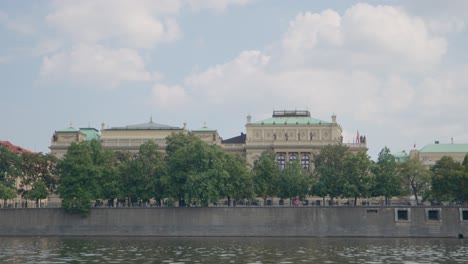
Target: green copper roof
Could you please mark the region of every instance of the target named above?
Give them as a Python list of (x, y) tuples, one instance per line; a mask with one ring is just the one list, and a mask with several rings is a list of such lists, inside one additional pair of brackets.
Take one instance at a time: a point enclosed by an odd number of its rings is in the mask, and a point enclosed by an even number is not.
[(409, 159), (409, 155), (405, 152), (407, 151), (402, 151), (392, 154), (397, 162), (401, 162), (405, 161)]
[(217, 130), (209, 128), (205, 126), (204, 127), (197, 129), (191, 131), (196, 132), (214, 132)]
[(408, 153), (407, 155), (406, 151), (402, 151), (392, 154), (395, 158), (406, 158), (408, 157)]
[(251, 123), (254, 125), (312, 125), (329, 124), (331, 123), (327, 122), (317, 119), (311, 117), (303, 116), (293, 116), (291, 117), (274, 117)]
[(468, 153), (468, 144), (429, 144), (420, 150), (421, 153)]
[(74, 127), (70, 127), (63, 129), (56, 132), (68, 133), (66, 132), (79, 132), (79, 129), (73, 128)]
[(93, 128), (80, 128), (80, 132), (86, 135), (86, 140), (89, 141), (95, 139), (96, 141), (99, 137), (98, 130), (97, 130)]

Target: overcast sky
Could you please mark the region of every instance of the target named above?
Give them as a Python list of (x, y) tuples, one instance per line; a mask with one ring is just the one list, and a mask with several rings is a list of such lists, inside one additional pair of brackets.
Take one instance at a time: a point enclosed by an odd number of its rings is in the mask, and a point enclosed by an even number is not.
[(189, 129), (198, 129), (206, 122), (208, 127), (216, 129), (225, 140), (245, 131), (246, 116), (250, 113), (255, 121), (270, 117), (273, 110), (294, 109), (308, 109), (313, 117), (329, 122), (334, 112), (343, 128), (344, 142), (352, 142), (358, 132), (367, 136), (370, 157), (374, 158), (385, 145), (393, 152), (421, 148), (435, 140), (445, 143), (468, 143), (468, 1), (367, 1), (200, 0), (78, 1), (6, 1), (0, 1), (0, 77), (1, 83), (0, 138), (34, 151), (47, 153), (53, 132), (70, 126), (81, 127), (121, 126), (148, 122), (151, 116), (154, 122), (181, 127), (185, 121)]

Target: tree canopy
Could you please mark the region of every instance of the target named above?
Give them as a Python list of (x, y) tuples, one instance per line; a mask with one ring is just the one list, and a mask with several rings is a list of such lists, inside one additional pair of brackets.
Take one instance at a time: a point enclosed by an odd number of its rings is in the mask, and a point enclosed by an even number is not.
[(385, 199), (385, 204), (388, 205), (390, 197), (399, 196), (402, 192), (402, 187), (400, 175), (398, 172), (398, 166), (393, 155), (390, 152), (390, 148), (384, 147), (380, 152), (377, 159), (376, 166), (373, 167), (375, 178), (375, 185), (372, 194), (375, 196), (383, 196)]
[(261, 154), (259, 159), (254, 163), (253, 171), (253, 181), (254, 185), (255, 193), (258, 197), (262, 197), (265, 204), (267, 198), (275, 196), (278, 192), (279, 170), (278, 165), (276, 162), (276, 158), (275, 154), (271, 151), (266, 151)]
[[(451, 157), (444, 156), (440, 160), (439, 159), (431, 169), (433, 173), (432, 179), (431, 198), (438, 201), (460, 202), (464, 201), (468, 201), (468, 175), (466, 169), (466, 164), (461, 164), (457, 162)], [(467, 161), (466, 155), (464, 162)]]

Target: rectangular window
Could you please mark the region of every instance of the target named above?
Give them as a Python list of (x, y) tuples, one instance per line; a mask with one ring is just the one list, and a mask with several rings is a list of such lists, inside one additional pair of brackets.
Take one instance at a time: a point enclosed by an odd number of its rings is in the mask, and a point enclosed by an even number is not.
[(374, 214), (379, 212), (378, 211), (377, 209), (376, 209), (369, 209), (365, 211), (368, 213)]
[(440, 210), (428, 210), (427, 217), (428, 220), (435, 221), (439, 221), (440, 219)]
[(403, 222), (407, 222), (411, 221), (411, 208), (395, 208), (394, 211), (394, 219), (397, 223), (399, 221)]
[(408, 214), (408, 210), (398, 210), (397, 213), (397, 219), (400, 221), (405, 221), (409, 220)]
[(462, 210), (462, 220), (464, 221), (468, 221), (468, 210)]

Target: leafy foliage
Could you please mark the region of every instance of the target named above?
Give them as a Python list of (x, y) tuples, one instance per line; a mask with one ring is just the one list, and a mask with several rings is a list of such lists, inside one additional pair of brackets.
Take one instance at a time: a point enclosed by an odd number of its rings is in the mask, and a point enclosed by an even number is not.
[(256, 195), (263, 198), (265, 204), (267, 197), (275, 196), (278, 192), (279, 169), (275, 159), (275, 154), (270, 151), (266, 151), (261, 154), (259, 159), (254, 163), (253, 172), (253, 179), (255, 191)]
[(252, 200), (254, 196), (253, 178), (251, 173), (248, 169), (246, 165), (245, 159), (238, 155), (228, 153), (224, 153), (225, 157), (226, 170), (228, 174), (228, 178), (223, 178), (222, 182), (221, 197), (228, 197), (228, 205), (230, 205), (230, 198), (234, 198), (236, 200), (241, 200), (245, 199)]
[(159, 201), (165, 196), (165, 180), (167, 173), (167, 169), (161, 153), (157, 150), (158, 146), (152, 141), (148, 141), (140, 146), (139, 153), (132, 158), (124, 160), (119, 167), (120, 180), (121, 184), (120, 189), (123, 197), (127, 197), (130, 202), (146, 202), (153, 198)]
[(311, 183), (311, 176), (308, 171), (303, 169), (299, 160), (293, 160), (287, 164), (283, 170), (279, 173), (278, 188), (278, 192), (277, 196), (281, 198), (292, 198), (297, 196), (299, 199), (303, 199), (309, 192), (309, 190)]
[[(57, 159), (53, 155), (38, 153), (26, 153), (26, 152), (21, 155), (22, 160), (22, 164), (21, 168), (22, 172), (21, 177), (21, 184), (22, 188), (19, 192), (23, 193), (23, 197), (29, 199), (45, 199), (49, 193), (53, 193), (57, 191), (57, 184), (56, 169)], [(34, 198), (31, 198), (29, 189), (36, 187)]]
[(341, 145), (326, 145), (318, 154), (314, 155), (314, 159), (315, 173), (317, 181), (312, 191), (313, 194), (323, 197), (328, 196), (331, 198), (336, 198), (342, 196), (344, 183), (343, 184), (344, 176), (344, 165), (345, 157), (349, 154), (349, 150), (346, 146), (339, 144)]
[(457, 162), (451, 157), (444, 156), (438, 161), (436, 163), (431, 169), (433, 173), (431, 194), (433, 199), (439, 201), (468, 201), (468, 176), (463, 165)]
[(414, 195), (417, 204), (419, 204), (419, 197), (425, 195), (430, 190), (431, 172), (418, 160), (414, 160), (410, 159), (400, 164), (399, 165), (399, 173), (402, 179), (402, 189), (408, 194)]
[(219, 146), (206, 144), (198, 138), (191, 134), (174, 134), (167, 138), (168, 145), (166, 149), (168, 170), (169, 172), (168, 185), (169, 195), (175, 199), (179, 199), (179, 204), (183, 206), (186, 201), (192, 205), (207, 206), (209, 202), (217, 203), (221, 197), (234, 197), (238, 198), (247, 197), (251, 195), (248, 187), (241, 191), (236, 189), (236, 187), (241, 187), (249, 183), (249, 176), (247, 172), (245, 163), (238, 158), (224, 152)]
[(19, 156), (15, 153), (9, 151), (6, 147), (0, 146), (0, 183), (5, 186), (9, 187), (13, 186), (17, 177), (21, 175), (21, 160)]
[(354, 197), (354, 205), (356, 205), (357, 199), (359, 197), (370, 197), (373, 180), (373, 174), (371, 171), (373, 165), (368, 155), (364, 152), (359, 152), (355, 154), (349, 154), (345, 156), (344, 163), (344, 171), (343, 188), (342, 197)]
[(385, 196), (385, 204), (389, 205), (388, 204), (391, 197), (397, 196), (402, 193), (400, 173), (399, 175), (398, 171), (398, 167), (394, 157), (390, 152), (390, 148), (384, 147), (380, 152), (377, 161), (376, 166), (374, 166), (375, 181), (375, 185), (373, 191), (374, 196)]
[(64, 159), (59, 162), (58, 169), (60, 174), (59, 187), (59, 192), (62, 199), (62, 206), (68, 213), (78, 213), (84, 216), (88, 215), (91, 205), (91, 201), (98, 198), (101, 189), (99, 183), (103, 173), (106, 169), (104, 165), (106, 164), (101, 145), (98, 141), (86, 141), (78, 143), (74, 143), (69, 147)]
[(25, 197), (27, 199), (32, 199), (36, 201), (36, 207), (39, 207), (39, 200), (47, 198), (49, 191), (45, 183), (41, 181), (36, 181), (32, 186), (31, 190), (24, 192), (26, 193), (22, 196)]
[(14, 199), (12, 198), (16, 197), (16, 192), (14, 188), (6, 185), (0, 182), (0, 199), (3, 199), (4, 201), (4, 208), (6, 205), (6, 200), (10, 199)]

